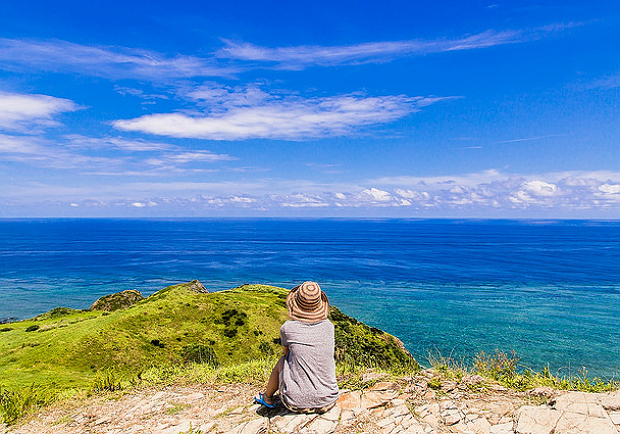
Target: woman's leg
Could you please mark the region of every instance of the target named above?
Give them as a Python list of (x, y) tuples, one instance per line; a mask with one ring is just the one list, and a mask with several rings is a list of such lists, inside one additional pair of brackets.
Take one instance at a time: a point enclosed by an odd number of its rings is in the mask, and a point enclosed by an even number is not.
[(282, 356), (278, 361), (274, 367), (271, 374), (267, 384), (266, 391), (264, 396), (266, 401), (269, 403), (273, 403), (273, 397), (274, 393), (278, 390), (279, 386), (279, 377), (284, 361), (285, 356)]

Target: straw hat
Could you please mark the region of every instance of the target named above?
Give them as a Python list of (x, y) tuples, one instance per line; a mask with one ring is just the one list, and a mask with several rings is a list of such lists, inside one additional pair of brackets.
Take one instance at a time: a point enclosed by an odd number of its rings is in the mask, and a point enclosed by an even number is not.
[(317, 282), (307, 281), (291, 290), (287, 297), (286, 302), (290, 319), (311, 323), (319, 322), (327, 318), (329, 313), (329, 302), (325, 293), (321, 289)]

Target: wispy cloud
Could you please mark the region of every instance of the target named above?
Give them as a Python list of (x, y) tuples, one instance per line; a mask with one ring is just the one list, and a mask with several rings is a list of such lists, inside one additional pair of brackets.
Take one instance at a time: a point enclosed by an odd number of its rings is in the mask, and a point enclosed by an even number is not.
[(194, 167), (206, 163), (237, 160), (237, 158), (227, 154), (219, 154), (204, 150), (188, 150), (179, 146), (163, 143), (135, 139), (131, 140), (115, 137), (94, 138), (78, 135), (69, 135), (53, 140), (31, 135), (0, 134), (0, 162), (18, 162), (33, 168), (78, 169), (75, 174), (121, 176), (160, 176), (164, 173), (172, 174), (180, 171), (184, 173), (212, 171), (209, 169)]
[(170, 56), (148, 50), (116, 46), (110, 47), (83, 45), (61, 40), (42, 40), (0, 39), (0, 69), (80, 73), (90, 75), (107, 77), (115, 79), (130, 78), (153, 80), (162, 80), (195, 77), (216, 77), (229, 76), (234, 73), (235, 69), (213, 59), (177, 54)]
[(567, 24), (557, 24), (526, 30), (510, 30), (498, 31), (490, 30), (476, 34), (453, 39), (384, 41), (337, 46), (326, 46), (306, 45), (290, 47), (264, 47), (245, 42), (236, 42), (224, 39), (226, 46), (218, 51), (217, 55), (222, 58), (264, 63), (270, 63), (280, 68), (296, 70), (312, 66), (334, 66), (351, 64), (378, 63), (390, 61), (400, 57), (430, 54), (444, 52), (481, 49), (501, 45), (527, 42), (539, 39), (547, 35), (560, 32), (567, 28), (578, 24), (571, 23)]
[(123, 158), (112, 158), (97, 156), (91, 156), (76, 152), (71, 151), (53, 141), (36, 136), (26, 135), (12, 135), (0, 134), (0, 162), (16, 162), (31, 167), (39, 168), (70, 169), (82, 169), (91, 167), (117, 167), (125, 161)]
[(31, 136), (9, 135), (0, 133), (0, 156), (9, 154), (16, 155), (34, 155), (41, 154), (45, 149), (44, 145), (46, 141), (35, 136)]
[(432, 97), (384, 96), (372, 97), (359, 94), (351, 94), (319, 98), (305, 98), (287, 94), (274, 95), (258, 90), (233, 90), (218, 88), (207, 90), (203, 88), (193, 93), (192, 97), (210, 103), (202, 114), (169, 113), (148, 115), (133, 119), (116, 121), (112, 124), (120, 130), (141, 132), (172, 137), (209, 139), (214, 140), (240, 140), (258, 138), (293, 140), (350, 134), (360, 127), (368, 125), (388, 123), (404, 117), (423, 107), (448, 98)]
[(64, 112), (68, 112), (78, 110), (79, 106), (72, 101), (67, 99), (58, 98), (46, 95), (32, 94), (21, 94), (0, 92), (0, 129), (15, 131), (28, 131), (33, 129), (31, 128), (56, 126), (60, 124), (54, 120), (54, 116)]
[(498, 144), (506, 144), (513, 143), (526, 142), (543, 140), (548, 138), (552, 138), (561, 137), (565, 135), (557, 134), (551, 134), (547, 135), (537, 136), (521, 138), (516, 139), (504, 140), (496, 142)]
[(221, 161), (229, 161), (238, 159), (227, 154), (218, 154), (207, 151), (194, 151), (191, 152), (167, 153), (155, 158), (150, 158), (145, 161), (148, 164), (157, 166), (170, 165), (181, 165), (189, 163), (197, 163)]
[(131, 140), (118, 137), (110, 137), (96, 138), (73, 134), (65, 136), (67, 147), (87, 149), (87, 148), (100, 149), (116, 149), (131, 152), (164, 151), (177, 148), (173, 145), (159, 142), (155, 142), (139, 139), (133, 139)]
[[(0, 38), (0, 69), (27, 72), (42, 71), (76, 73), (116, 79), (135, 79), (158, 81), (200, 77), (232, 77), (237, 74), (254, 68), (275, 67), (285, 69), (301, 69), (311, 66), (336, 66), (340, 65), (387, 62), (402, 57), (444, 52), (480, 49), (495, 46), (533, 41), (579, 24), (569, 23), (550, 25), (533, 29), (519, 30), (487, 31), (454, 39), (383, 41), (337, 46), (306, 45), (291, 47), (264, 47), (246, 42), (239, 42), (223, 39), (224, 47), (204, 56), (195, 56), (176, 53), (167, 54), (145, 49), (119, 46), (85, 45), (57, 39), (48, 40)], [(135, 90), (120, 87), (119, 92), (135, 94)], [(159, 98), (162, 96), (142, 94), (147, 98)]]
[(600, 78), (593, 81), (587, 85), (587, 88), (594, 89), (615, 89), (620, 87), (620, 72)]

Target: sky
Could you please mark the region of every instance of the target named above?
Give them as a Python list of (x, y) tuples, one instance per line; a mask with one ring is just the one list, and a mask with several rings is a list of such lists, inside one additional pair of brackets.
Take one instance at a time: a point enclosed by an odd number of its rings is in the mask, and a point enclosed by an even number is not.
[(601, 1), (323, 1), (305, 2), (245, 1), (58, 1), (0, 2), (0, 217), (151, 217), (534, 218), (620, 219), (620, 2)]

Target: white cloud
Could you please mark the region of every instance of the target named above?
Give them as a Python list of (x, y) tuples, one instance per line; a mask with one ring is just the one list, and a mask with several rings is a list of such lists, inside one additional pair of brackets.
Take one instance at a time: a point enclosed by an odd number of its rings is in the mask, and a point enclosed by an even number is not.
[(424, 191), (415, 191), (408, 189), (395, 188), (395, 193), (400, 196), (407, 199), (411, 199), (417, 201), (428, 201), (431, 197), (429, 193)]
[(372, 187), (374, 188), (366, 189), (362, 190), (361, 194), (364, 196), (369, 196), (372, 200), (382, 202), (390, 201), (392, 198), (390, 194), (386, 191), (380, 190), (376, 188)]
[(537, 180), (532, 181), (528, 181), (523, 184), (523, 188), (530, 192), (532, 194), (536, 196), (553, 196), (558, 193), (558, 189), (557, 185)]
[(15, 131), (26, 131), (30, 130), (34, 127), (46, 127), (60, 125), (52, 118), (60, 113), (73, 111), (79, 108), (74, 102), (69, 100), (45, 95), (33, 94), (21, 94), (0, 92), (0, 129)]
[[(601, 211), (607, 213), (620, 211), (620, 173), (608, 172), (572, 172), (529, 175), (502, 173), (494, 170), (481, 173), (454, 176), (421, 178), (415, 186), (389, 186), (364, 182), (359, 185), (319, 184), (304, 180), (255, 179), (232, 182), (166, 182), (162, 177), (156, 182), (128, 182), (123, 180), (105, 185), (72, 187), (39, 184), (15, 185), (0, 196), (15, 201), (23, 201), (27, 198), (40, 197), (76, 204), (85, 209), (102, 206), (103, 202), (120, 207), (154, 207), (181, 210), (201, 210), (216, 208), (222, 211), (238, 209), (251, 213), (290, 211), (314, 208), (323, 215), (343, 213), (379, 213), (409, 216), (461, 216), (466, 215), (489, 216), (531, 215), (570, 216), (573, 210)], [(459, 184), (457, 180), (465, 180), (468, 184)], [(480, 180), (478, 184), (473, 183), (474, 178)]]
[(599, 187), (599, 191), (600, 191), (605, 194), (611, 195), (615, 195), (620, 194), (620, 185), (618, 184), (604, 184), (600, 186)]
[(271, 197), (279, 206), (290, 208), (305, 208), (328, 207), (331, 205), (324, 201), (320, 196), (314, 195), (300, 194), (296, 194), (290, 195), (283, 197)]
[(60, 40), (39, 41), (35, 40), (0, 39), (0, 69), (36, 71), (54, 71), (85, 74), (113, 78), (130, 78), (154, 80), (163, 80), (181, 78), (217, 76), (229, 76), (236, 71), (232, 67), (218, 65), (213, 59), (182, 55), (167, 56), (153, 51), (123, 47), (101, 47), (82, 45)]
[(240, 60), (276, 64), (279, 68), (296, 70), (311, 66), (333, 66), (349, 64), (377, 63), (390, 61), (399, 57), (454, 51), (480, 49), (500, 45), (526, 42), (538, 39), (576, 25), (571, 23), (566, 25), (557, 25), (525, 30), (488, 31), (455, 39), (385, 41), (355, 44), (342, 46), (318, 46), (312, 45), (270, 48), (243, 42), (239, 43), (224, 39), (226, 46), (218, 51), (218, 57)]
[[(203, 115), (190, 115), (179, 113), (155, 114), (128, 120), (118, 120), (113, 123), (116, 128), (127, 131), (135, 131), (172, 137), (220, 140), (239, 140), (257, 138), (296, 140), (328, 136), (348, 135), (356, 129), (365, 125), (388, 123), (401, 118), (425, 106), (446, 98), (393, 96), (370, 97), (356, 94), (349, 94), (333, 97), (305, 99), (293, 96), (272, 96), (269, 100), (258, 105), (233, 105), (214, 113)], [(257, 101), (252, 101), (247, 104), (252, 104)]]

